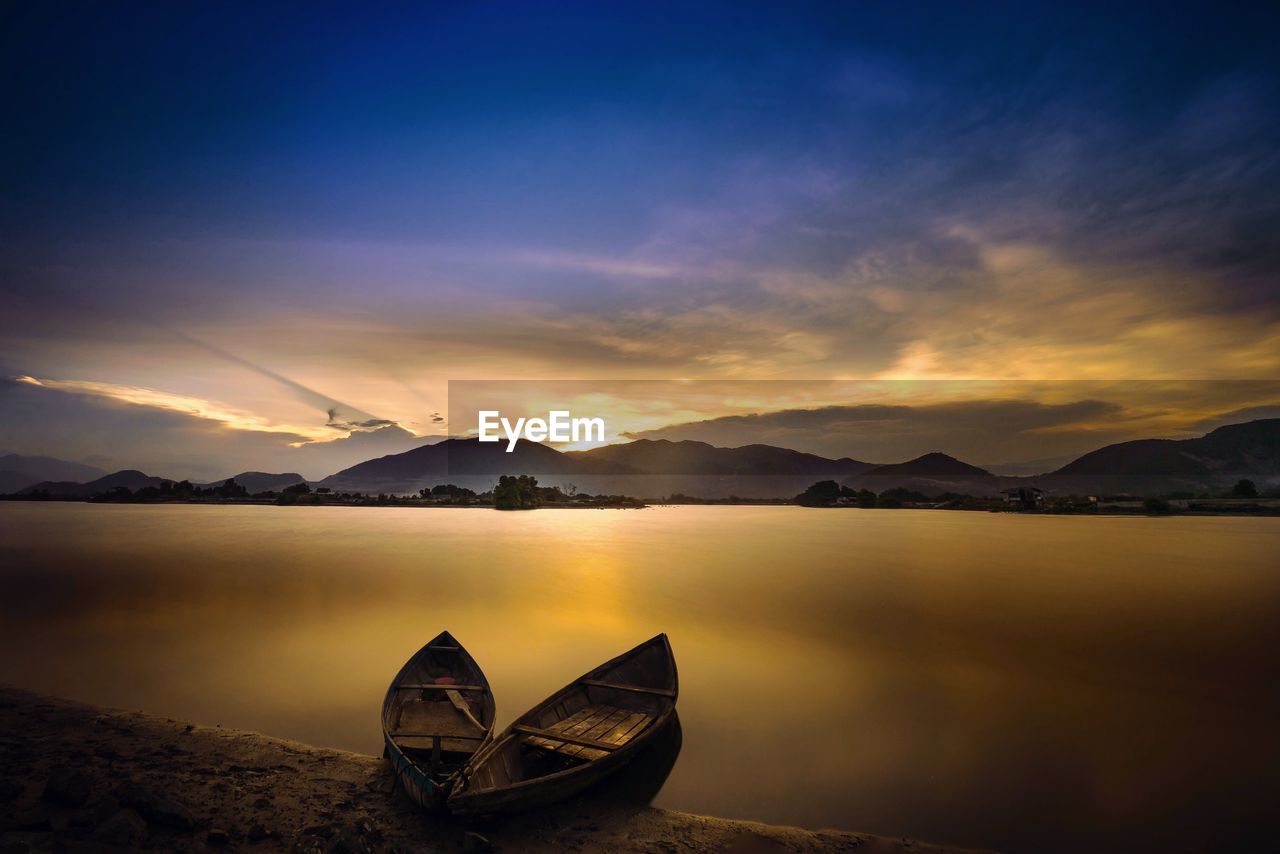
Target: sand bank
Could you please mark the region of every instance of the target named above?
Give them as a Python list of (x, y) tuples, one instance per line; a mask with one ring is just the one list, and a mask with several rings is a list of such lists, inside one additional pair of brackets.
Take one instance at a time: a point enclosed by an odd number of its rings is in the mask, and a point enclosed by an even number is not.
[(510, 852), (781, 852), (943, 852), (960, 850), (848, 832), (816, 831), (707, 817), (642, 806), (613, 804), (586, 797), (544, 813), (470, 825), (445, 817), (424, 815), (398, 794), (383, 759), (218, 727), (198, 726), (142, 713), (110, 710), (0, 686), (0, 851), (132, 849), (351, 852), (505, 851)]

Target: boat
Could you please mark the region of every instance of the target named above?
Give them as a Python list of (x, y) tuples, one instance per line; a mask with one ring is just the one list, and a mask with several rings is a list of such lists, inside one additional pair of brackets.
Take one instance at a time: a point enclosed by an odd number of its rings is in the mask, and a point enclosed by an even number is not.
[(549, 805), (579, 793), (622, 769), (673, 723), (678, 692), (677, 670), (667, 635), (662, 633), (587, 673), (526, 712), (473, 756), (455, 782), (446, 804), (450, 812), (461, 816), (486, 815), (523, 811)]
[(402, 667), (388, 689), (382, 712), (384, 754), (391, 764), (397, 781), (412, 801), (427, 809), (442, 809), (451, 786), (468, 760), (491, 739), (495, 718), (495, 704), (488, 682), (473, 658), (446, 630), (427, 643)]

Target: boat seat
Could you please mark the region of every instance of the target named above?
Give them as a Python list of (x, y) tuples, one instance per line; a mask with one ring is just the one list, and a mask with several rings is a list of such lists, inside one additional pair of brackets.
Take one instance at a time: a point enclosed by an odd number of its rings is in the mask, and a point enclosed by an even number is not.
[(601, 704), (586, 707), (544, 729), (518, 725), (515, 730), (523, 734), (522, 743), (561, 754), (591, 760), (600, 758), (622, 746), (640, 734), (656, 718), (653, 714)]
[(629, 692), (656, 695), (675, 699), (676, 692), (670, 689), (642, 686), (603, 680), (584, 678), (579, 680), (580, 684)]
[(391, 733), (392, 738), (398, 742), (404, 739), (429, 739), (433, 737), (465, 739), (469, 740), (482, 739), (487, 730), (475, 717), (464, 697), (455, 691), (445, 691), (448, 702), (435, 702), (416, 700), (405, 701), (401, 705)]

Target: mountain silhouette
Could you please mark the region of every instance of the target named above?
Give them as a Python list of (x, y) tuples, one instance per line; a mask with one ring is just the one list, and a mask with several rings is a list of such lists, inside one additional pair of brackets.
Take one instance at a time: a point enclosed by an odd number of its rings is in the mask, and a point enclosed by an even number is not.
[(991, 473), (981, 468), (963, 462), (946, 454), (938, 452), (932, 452), (902, 463), (877, 466), (865, 472), (868, 477), (891, 477), (953, 478), (992, 477)]
[(906, 489), (932, 495), (950, 492), (983, 496), (995, 496), (1000, 489), (1013, 483), (1014, 479), (998, 477), (986, 470), (964, 462), (942, 452), (931, 452), (905, 462), (878, 466), (844, 480), (842, 484), (858, 489), (867, 489), (876, 493), (891, 489)]
[[(151, 476), (137, 470), (123, 470), (85, 482), (63, 481), (43, 481), (23, 488), (17, 494), (43, 493), (55, 498), (87, 498), (122, 487), (135, 491), (148, 487), (160, 487), (167, 483), (177, 483), (174, 479)], [(244, 472), (233, 477), (237, 483), (246, 488), (250, 494), (268, 491), (279, 491), (286, 487), (306, 480), (296, 472), (279, 474), (256, 472)], [(199, 487), (220, 487), (225, 483), (226, 477), (206, 484), (194, 483)]]
[[(500, 474), (532, 474), (546, 485), (572, 485), (581, 491), (655, 498), (679, 492), (710, 499), (735, 495), (758, 498), (790, 497), (818, 480), (831, 479), (877, 492), (899, 487), (935, 494), (949, 491), (991, 496), (1004, 487), (1034, 485), (1059, 493), (1135, 491), (1147, 494), (1178, 489), (1216, 489), (1244, 476), (1258, 478), (1261, 486), (1280, 474), (1280, 419), (1266, 419), (1221, 427), (1201, 437), (1181, 440), (1152, 439), (1115, 443), (1086, 454), (1052, 472), (1034, 477), (1002, 477), (937, 451), (900, 463), (877, 465), (848, 458), (832, 459), (761, 443), (728, 449), (696, 441), (642, 440), (583, 451), (563, 452), (542, 444), (521, 440), (509, 454), (506, 443), (481, 443), (476, 439), (451, 439), (363, 462), (324, 478), (316, 484), (339, 492), (406, 493), (447, 482), (481, 491), (489, 490)], [(132, 490), (164, 484), (165, 479), (127, 470), (84, 482), (50, 479), (18, 488), (22, 494), (41, 490), (54, 497), (86, 498), (122, 485)], [(243, 472), (234, 478), (250, 492), (275, 491), (304, 480), (296, 473)], [(11, 454), (0, 461), (35, 459), (68, 466), (79, 465), (46, 458), (19, 458)]]
[[(481, 443), (474, 439), (453, 439), (362, 463), (323, 479), (319, 484), (337, 491), (380, 492), (410, 492), (447, 481), (483, 492), (502, 474), (531, 474), (547, 485), (573, 485), (591, 493), (643, 493), (649, 498), (677, 492), (713, 496), (736, 494), (763, 497), (792, 494), (815, 477), (841, 477), (873, 466), (851, 459), (834, 460), (765, 444), (726, 449), (695, 441), (643, 440), (578, 452), (562, 452), (548, 446), (522, 440), (509, 454), (504, 443)], [(778, 475), (792, 479), (785, 484), (778, 483)], [(638, 482), (636, 475), (650, 476)]]
[(506, 474), (558, 475), (569, 476), (635, 474), (627, 467), (605, 460), (580, 459), (563, 453), (549, 446), (527, 441), (518, 442), (513, 451), (508, 454), (506, 442), (482, 443), (477, 439), (452, 439), (367, 461), (343, 470), (319, 481), (318, 485), (340, 491), (383, 492), (409, 492), (440, 483), (451, 482), (461, 486), (488, 488), (498, 476)]
[(41, 482), (21, 490), (20, 494), (46, 493), (52, 497), (63, 497), (86, 498), (121, 487), (127, 488), (133, 491), (150, 486), (158, 487), (171, 480), (147, 475), (138, 470), (122, 470), (85, 483), (71, 482)]
[(1199, 438), (1179, 440), (1153, 439), (1131, 441), (1109, 445), (1084, 455), (1051, 474), (1057, 476), (1100, 475), (1122, 475), (1208, 477), (1224, 474), (1263, 474), (1280, 472), (1280, 419), (1265, 419), (1218, 428)]
[(756, 444), (733, 448), (725, 448), (698, 441), (647, 440), (643, 439), (624, 444), (604, 446), (586, 451), (565, 453), (569, 457), (586, 460), (602, 460), (620, 464), (631, 470), (646, 474), (703, 475), (808, 475), (845, 476), (869, 470), (875, 465), (848, 458), (834, 460), (811, 454), (763, 444)]
[[(253, 471), (239, 473), (232, 478), (251, 495), (264, 492), (278, 492), (287, 487), (307, 481), (302, 475), (294, 472), (286, 473), (268, 473)], [(204, 487), (221, 487), (228, 478), (196, 485)]]
[(44, 456), (33, 456), (14, 454), (0, 455), (0, 494), (9, 494), (18, 492), (31, 485), (45, 481), (87, 481), (104, 476), (106, 472), (90, 465)]

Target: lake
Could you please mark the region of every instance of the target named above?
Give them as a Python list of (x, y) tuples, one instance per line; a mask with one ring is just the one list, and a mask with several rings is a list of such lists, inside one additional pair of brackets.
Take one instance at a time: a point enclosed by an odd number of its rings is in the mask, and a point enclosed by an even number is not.
[(1021, 850), (1231, 848), (1265, 832), (1279, 781), (1280, 519), (1217, 518), (1061, 517), (909, 510), (812, 510), (795, 507), (669, 507), (500, 513), (482, 509), (49, 504), (0, 502), (0, 680), (36, 691), (370, 753), (380, 752), (379, 706), (390, 678), (419, 645), (446, 627), (473, 653), (495, 687), (499, 726), (586, 670), (662, 630), (671, 637), (680, 672), (684, 749), (656, 804), (699, 813)]

